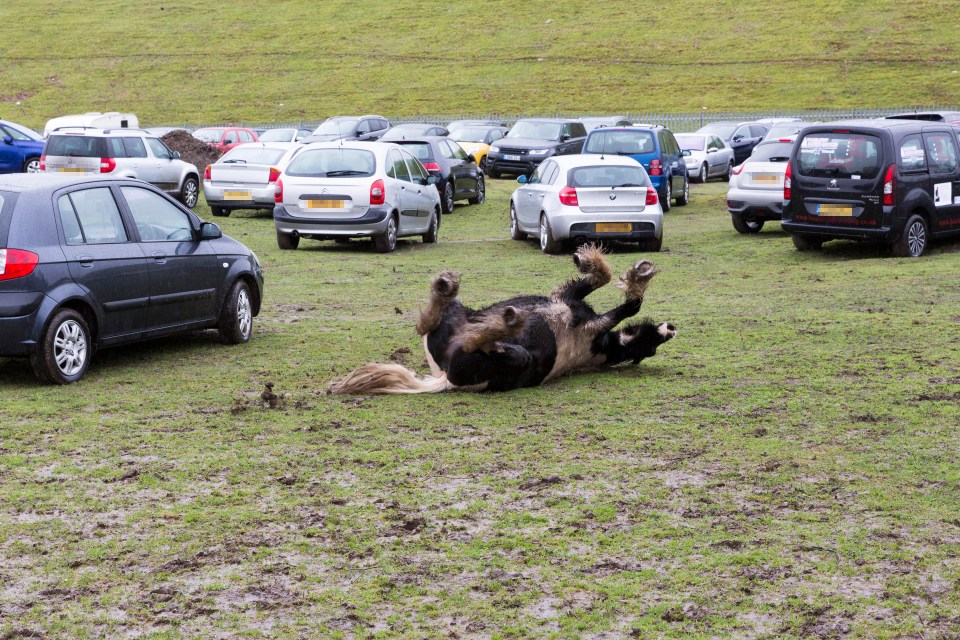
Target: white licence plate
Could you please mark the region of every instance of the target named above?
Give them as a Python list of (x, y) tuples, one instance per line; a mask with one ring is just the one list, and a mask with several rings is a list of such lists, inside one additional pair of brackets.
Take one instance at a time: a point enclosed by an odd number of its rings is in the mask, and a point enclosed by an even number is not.
[(520, 161), (521, 157), (517, 155), (506, 155), (505, 154), (504, 159), (510, 161)]

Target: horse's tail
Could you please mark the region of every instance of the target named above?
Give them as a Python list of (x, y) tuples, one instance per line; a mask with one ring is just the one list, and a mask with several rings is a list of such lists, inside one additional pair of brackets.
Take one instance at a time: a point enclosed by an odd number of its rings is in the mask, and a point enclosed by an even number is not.
[(359, 394), (363, 393), (382, 394), (400, 394), (437, 393), (453, 389), (454, 385), (449, 382), (445, 374), (438, 377), (430, 376), (418, 377), (415, 372), (396, 364), (367, 364), (353, 371), (341, 380), (331, 383), (326, 392), (333, 394)]

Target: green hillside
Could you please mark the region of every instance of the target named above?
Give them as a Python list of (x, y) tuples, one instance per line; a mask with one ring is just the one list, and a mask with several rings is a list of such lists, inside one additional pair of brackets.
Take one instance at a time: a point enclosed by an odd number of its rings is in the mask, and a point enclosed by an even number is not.
[(317, 119), (339, 112), (377, 112), (389, 115), (456, 113), (613, 112), (919, 105), (956, 103), (960, 63), (955, 27), (957, 3), (924, 0), (905, 4), (891, 0), (787, 3), (727, 1), (676, 5), (674, 10), (654, 12), (651, 4), (553, 1), (452, 3), (430, 0), (407, 6), (385, 0), (263, 3), (243, 0), (215, 5), (174, 0), (103, 0), (96, 2), (6, 0), (0, 4), (0, 116), (38, 127), (52, 116), (94, 110), (134, 111), (144, 123)]

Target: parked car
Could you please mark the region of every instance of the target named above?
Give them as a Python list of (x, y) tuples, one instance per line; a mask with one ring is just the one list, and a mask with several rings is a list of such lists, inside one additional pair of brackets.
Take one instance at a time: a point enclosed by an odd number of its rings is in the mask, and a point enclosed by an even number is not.
[(695, 180), (704, 184), (709, 178), (719, 176), (725, 181), (729, 179), (734, 160), (734, 152), (721, 138), (712, 134), (685, 133), (676, 135), (676, 139), (681, 149), (688, 175), (695, 176)]
[(301, 128), (279, 128), (267, 129), (257, 134), (259, 142), (298, 142), (312, 134), (312, 130)]
[(205, 198), (214, 216), (229, 216), (232, 210), (249, 209), (273, 209), (276, 183), (283, 169), (297, 152), (303, 149), (303, 145), (289, 142), (259, 142), (238, 145), (219, 158), (215, 163), (206, 166), (204, 171), (203, 186)]
[(726, 200), (726, 205), (731, 217), (733, 226), (740, 234), (754, 234), (759, 232), (767, 220), (781, 220), (783, 208), (783, 186), (786, 167), (794, 144), (794, 138), (785, 138), (777, 140), (767, 139), (758, 144), (749, 158), (734, 169), (731, 174)]
[(487, 157), (487, 174), (496, 179), (503, 173), (518, 175), (530, 175), (544, 159), (557, 155), (577, 154), (581, 152), (586, 135), (584, 124), (578, 120), (529, 118), (518, 120), (505, 136), (490, 147)]
[(887, 119), (896, 119), (921, 120), (935, 122), (944, 122), (952, 124), (960, 124), (960, 112), (954, 111), (944, 111), (942, 112), (919, 112), (895, 114), (886, 116)]
[(450, 132), (449, 137), (457, 142), (466, 153), (473, 155), (482, 170), (487, 171), (487, 156), (490, 146), (505, 135), (509, 129), (505, 127), (485, 125), (474, 125), (461, 127)]
[(436, 243), (439, 233), (441, 206), (436, 180), (409, 151), (393, 143), (353, 141), (349, 142), (313, 143), (299, 153), (283, 171), (276, 184), (274, 218), (279, 249), (296, 250), (301, 238), (320, 240), (345, 240), (362, 237), (371, 238), (377, 251), (385, 253), (395, 250), (398, 237), (420, 236), (425, 243)]
[(679, 145), (672, 133), (667, 128), (627, 127), (601, 128), (591, 131), (587, 138), (582, 151), (583, 154), (613, 154), (630, 157), (642, 164), (654, 187), (658, 192), (661, 206), (664, 212), (669, 211), (673, 199), (680, 207), (689, 203), (689, 183), (687, 171)]
[(482, 204), (485, 199), (485, 182), (484, 175), (473, 156), (466, 153), (456, 142), (443, 137), (433, 136), (395, 141), (417, 158), (429, 173), (437, 178), (436, 186), (440, 194), (441, 211), (446, 214), (453, 211), (455, 201), (468, 200), (470, 204)]
[(786, 168), (782, 228), (791, 234), (795, 247), (801, 251), (817, 249), (825, 242), (835, 239), (870, 240), (888, 244), (897, 257), (919, 257), (925, 252), (931, 238), (960, 235), (960, 146), (957, 141), (958, 128), (945, 123), (918, 120), (877, 119), (840, 121), (808, 127), (800, 133)]
[(196, 329), (217, 328), (222, 342), (229, 344), (244, 343), (251, 337), (253, 317), (259, 314), (263, 287), (262, 269), (254, 253), (242, 244), (223, 235), (218, 225), (204, 221), (153, 186), (137, 180), (50, 175), (7, 176), (0, 180), (0, 290), (0, 357), (28, 357), (35, 374), (43, 382), (67, 385), (83, 377), (97, 349)]
[(763, 140), (775, 140), (784, 138), (795, 137), (804, 127), (819, 123), (819, 121), (806, 122), (797, 120), (797, 121), (782, 122), (772, 124)]
[(449, 132), (447, 128), (439, 125), (435, 125), (427, 123), (405, 123), (396, 125), (386, 131), (379, 139), (384, 142), (401, 140), (409, 138), (418, 138), (428, 136), (447, 136)]
[(769, 126), (756, 122), (721, 122), (710, 123), (698, 129), (695, 133), (712, 134), (722, 139), (734, 152), (734, 165), (740, 164), (749, 156), (753, 149), (765, 136)]
[(509, 126), (506, 122), (499, 120), (455, 120), (447, 124), (447, 129), (451, 133), (460, 128), (465, 127), (483, 126), (498, 127), (508, 130)]
[(258, 141), (258, 137), (254, 131), (248, 128), (240, 127), (205, 127), (196, 130), (191, 134), (196, 138), (208, 144), (223, 153), (240, 144)]
[(314, 130), (311, 135), (301, 140), (305, 143), (340, 140), (354, 140), (371, 141), (379, 139), (391, 126), (389, 122), (385, 117), (376, 115), (366, 115), (364, 116), (337, 116), (329, 118)]
[(588, 134), (594, 129), (604, 127), (616, 127), (631, 126), (632, 122), (623, 116), (592, 116), (579, 118), (582, 123), (583, 123)]
[(193, 208), (197, 202), (199, 191), (199, 172), (197, 167), (180, 159), (179, 152), (171, 151), (160, 139), (144, 130), (128, 128), (103, 130), (82, 128), (78, 129), (59, 129), (47, 138), (40, 164), (40, 171), (51, 173), (64, 173), (107, 176), (121, 178), (135, 178), (152, 184), (174, 196), (189, 208)]
[(2, 138), (0, 145), (0, 173), (34, 173), (38, 172), (44, 144), (41, 135), (27, 127), (5, 120), (0, 120), (0, 134)]
[(510, 211), (510, 235), (513, 240), (524, 240), (529, 235), (538, 236), (541, 250), (546, 253), (558, 253), (570, 239), (579, 244), (589, 241), (619, 240), (637, 242), (642, 250), (659, 251), (662, 245), (663, 215), (657, 192), (641, 164), (629, 157), (590, 154), (552, 157), (540, 164), (528, 181), (525, 175), (518, 178), (521, 185), (511, 196)]

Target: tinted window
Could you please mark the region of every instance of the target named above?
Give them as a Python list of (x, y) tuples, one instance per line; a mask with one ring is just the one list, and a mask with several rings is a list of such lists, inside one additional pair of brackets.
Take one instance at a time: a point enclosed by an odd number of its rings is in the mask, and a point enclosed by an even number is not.
[[(106, 187), (101, 187), (74, 191), (61, 197), (58, 202), (68, 243), (107, 244), (126, 242), (128, 238), (120, 213), (110, 189)], [(80, 242), (76, 235), (77, 225), (81, 231)], [(75, 223), (69, 220), (72, 212)]]
[(401, 146), (423, 162), (428, 162), (433, 161), (434, 157), (429, 143), (423, 142), (415, 142), (411, 143), (405, 142)]
[(755, 147), (750, 157), (752, 161), (784, 162), (788, 161), (793, 147), (793, 143), (788, 143), (774, 142), (776, 143), (761, 144)]
[(193, 240), (192, 227), (188, 216), (174, 205), (158, 194), (146, 189), (134, 187), (120, 187), (136, 225), (142, 242), (151, 242), (177, 240)]
[(361, 149), (339, 148), (333, 148), (306, 150), (300, 153), (290, 164), (287, 168), (286, 173), (292, 176), (305, 177), (324, 177), (341, 176), (360, 177), (373, 175), (376, 167), (376, 159), (373, 153), (367, 150)]
[(751, 125), (750, 130), (753, 137), (763, 137), (767, 134), (767, 129), (761, 125)]
[(520, 120), (508, 132), (507, 137), (519, 137), (549, 140), (560, 140), (561, 125), (557, 123), (530, 121), (524, 121)]
[(570, 131), (573, 137), (582, 137), (586, 136), (586, 129), (582, 123), (572, 123)]
[(675, 140), (673, 135), (669, 132), (663, 132), (663, 138), (665, 142), (665, 152), (674, 155), (678, 155), (680, 151), (678, 146)]
[(429, 174), (427, 172), (420, 162), (408, 153), (402, 153), (407, 163), (409, 171), (413, 180), (413, 181), (425, 184)]
[(116, 158), (123, 158), (127, 155), (124, 146), (122, 138), (106, 138), (103, 143), (107, 148), (107, 157)]
[(920, 135), (914, 135), (906, 138), (902, 141), (899, 150), (901, 171), (923, 171), (927, 169), (926, 155), (923, 143)]
[(804, 137), (800, 142), (797, 171), (802, 175), (814, 177), (837, 178), (859, 178), (868, 179), (875, 178), (880, 170), (880, 141), (876, 136), (862, 134), (827, 132), (818, 132)]
[(405, 181), (410, 181), (410, 176), (408, 168), (402, 156), (399, 151), (392, 150), (389, 155), (389, 163), (390, 165), (387, 172), (390, 177)]
[(52, 156), (95, 157), (98, 158), (103, 157), (101, 143), (101, 138), (88, 137), (84, 136), (72, 136), (64, 135), (58, 136), (54, 135), (48, 139), (45, 151), (45, 155)]
[(567, 183), (574, 187), (609, 187), (632, 186), (648, 186), (649, 180), (643, 168), (639, 166), (600, 166), (582, 167), (570, 170)]
[(165, 159), (171, 159), (172, 155), (168, 148), (159, 139), (151, 138), (147, 138), (146, 141), (150, 147), (155, 157)]
[(132, 158), (143, 158), (147, 157), (147, 154), (145, 146), (142, 140), (138, 137), (122, 137), (125, 152), (127, 157)]
[(655, 149), (655, 141), (652, 133), (648, 131), (621, 131), (600, 129), (593, 131), (587, 141), (584, 151), (588, 153), (600, 153), (626, 155), (653, 153)]
[(953, 173), (958, 167), (957, 150), (953, 138), (950, 134), (943, 132), (924, 134), (929, 160), (929, 168), (932, 173)]

